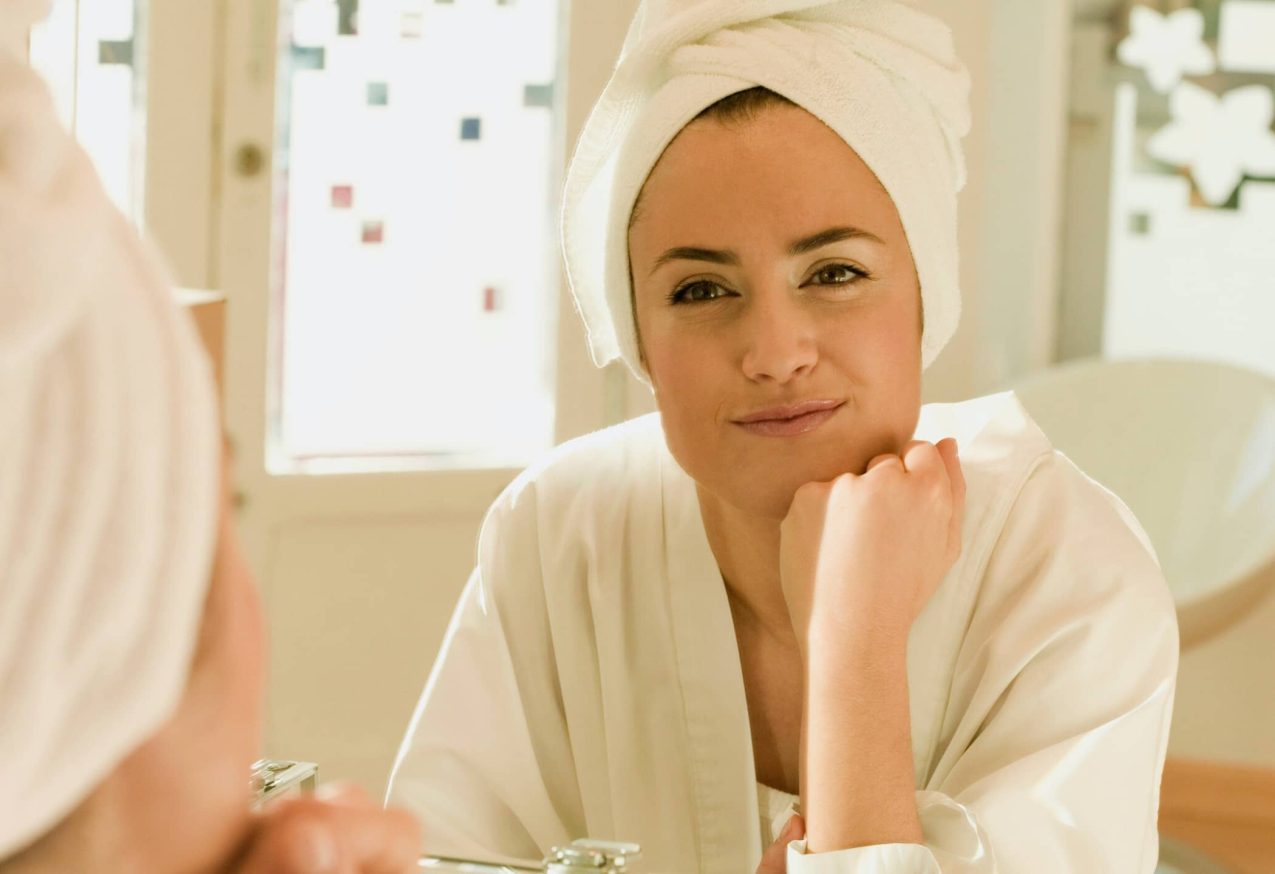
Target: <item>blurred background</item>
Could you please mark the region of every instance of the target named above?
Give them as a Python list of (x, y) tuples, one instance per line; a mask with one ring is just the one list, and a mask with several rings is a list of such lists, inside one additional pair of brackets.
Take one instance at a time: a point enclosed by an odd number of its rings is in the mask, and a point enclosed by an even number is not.
[[(379, 794), (474, 557), (476, 532), (489, 503), (522, 467), (558, 442), (653, 409), (649, 394), (618, 365), (594, 369), (561, 272), (555, 217), (570, 148), (612, 68), (637, 0), (54, 0), (54, 13), (30, 36), (31, 59), (47, 78), (64, 120), (91, 154), (111, 196), (163, 253), (219, 362), (227, 427), (235, 444), (240, 525), (267, 602), (272, 637), (268, 753), (318, 763), (323, 778), (352, 778)], [(971, 179), (960, 200), (964, 314), (956, 337), (926, 375), (925, 400), (952, 401), (1015, 387), (1062, 450), (1127, 500), (1150, 531), (1180, 605), (1184, 650), (1162, 805), (1162, 830), (1209, 851), (1211, 864), (1180, 848), (1180, 871), (1275, 871), (1275, 500), (1275, 0), (923, 0), (950, 24), (973, 79), (974, 130), (965, 142)]]

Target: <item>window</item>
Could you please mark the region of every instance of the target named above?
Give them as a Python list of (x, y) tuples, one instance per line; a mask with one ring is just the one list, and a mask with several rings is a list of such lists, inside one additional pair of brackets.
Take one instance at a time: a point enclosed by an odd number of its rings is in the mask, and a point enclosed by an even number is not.
[(286, 0), (281, 8), (276, 140), (269, 463), (274, 472), (372, 467), (521, 466), (552, 444), (558, 274), (556, 176), (559, 7), (550, 0), (406, 0), (374, 3), (355, 0)]
[(72, 131), (92, 159), (104, 185), (114, 202), (139, 225), (142, 219), (145, 123), (144, 4), (133, 0), (54, 0), (48, 17), (33, 29), (30, 42), (31, 63), (46, 79), (64, 124)]

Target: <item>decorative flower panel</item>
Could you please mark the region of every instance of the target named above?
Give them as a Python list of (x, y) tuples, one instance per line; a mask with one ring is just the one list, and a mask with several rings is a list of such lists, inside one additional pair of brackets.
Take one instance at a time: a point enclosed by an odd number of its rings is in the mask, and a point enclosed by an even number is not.
[(1179, 355), (1225, 361), (1275, 374), (1275, 112), (1275, 0), (1199, 0), (1190, 8), (1161, 9), (1159, 4), (1134, 4), (1128, 17), (1128, 32), (1117, 41), (1114, 57), (1127, 66), (1116, 89), (1110, 257), (1104, 326), (1104, 352), (1110, 356)]

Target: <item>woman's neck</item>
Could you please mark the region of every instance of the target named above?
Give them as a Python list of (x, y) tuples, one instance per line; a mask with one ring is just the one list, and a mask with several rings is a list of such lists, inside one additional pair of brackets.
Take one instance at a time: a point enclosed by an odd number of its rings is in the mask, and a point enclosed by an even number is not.
[(796, 643), (781, 585), (779, 553), (780, 543), (780, 522), (776, 519), (750, 514), (716, 497), (697, 484), (696, 491), (707, 540), (723, 577), (734, 614), (779, 643)]

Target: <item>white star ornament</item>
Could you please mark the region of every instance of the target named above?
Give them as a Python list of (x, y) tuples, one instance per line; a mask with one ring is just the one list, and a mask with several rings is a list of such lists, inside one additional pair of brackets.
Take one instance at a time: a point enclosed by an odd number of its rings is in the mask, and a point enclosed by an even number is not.
[(1213, 53), (1203, 40), (1204, 20), (1200, 10), (1193, 8), (1182, 8), (1166, 16), (1153, 9), (1143, 6), (1133, 6), (1130, 16), (1130, 33), (1118, 46), (1117, 55), (1121, 63), (1144, 70), (1153, 88), (1160, 93), (1167, 93), (1179, 83), (1185, 74), (1206, 75), (1214, 72), (1216, 64)]
[(1217, 206), (1227, 201), (1245, 174), (1256, 176), (1275, 176), (1275, 134), (1270, 127), (1275, 111), (1275, 95), (1263, 85), (1251, 85), (1233, 89), (1220, 98), (1203, 88), (1183, 82), (1169, 98), (1173, 121), (1154, 135), (1147, 143), (1147, 153), (1166, 163), (1189, 167), (1200, 192), (1210, 205)]

